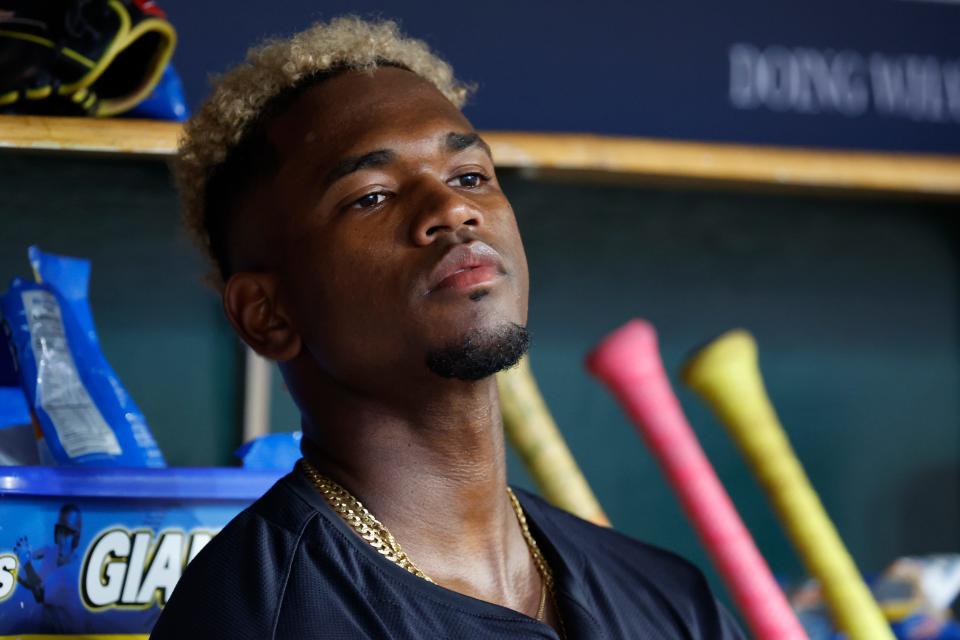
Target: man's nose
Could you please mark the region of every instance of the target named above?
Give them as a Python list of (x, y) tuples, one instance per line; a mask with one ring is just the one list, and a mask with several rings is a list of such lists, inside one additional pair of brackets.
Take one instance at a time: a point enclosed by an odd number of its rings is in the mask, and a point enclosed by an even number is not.
[(427, 179), (419, 186), (417, 196), (412, 204), (416, 211), (411, 230), (413, 242), (422, 247), (430, 244), (446, 233), (456, 233), (466, 227), (479, 227), (483, 222), (482, 212), (469, 196), (439, 180)]

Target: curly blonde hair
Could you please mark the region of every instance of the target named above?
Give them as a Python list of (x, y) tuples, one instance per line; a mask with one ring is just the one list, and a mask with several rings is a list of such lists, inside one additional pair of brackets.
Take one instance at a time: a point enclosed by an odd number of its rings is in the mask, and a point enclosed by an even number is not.
[[(382, 65), (404, 68), (429, 81), (458, 108), (462, 108), (471, 89), (455, 79), (450, 65), (435, 55), (423, 41), (404, 36), (394, 21), (368, 21), (355, 16), (346, 16), (313, 26), (288, 38), (272, 39), (248, 51), (245, 61), (216, 80), (212, 93), (197, 112), (185, 125), (174, 170), (182, 205), (184, 223), (216, 266), (215, 284), (221, 285), (230, 272), (226, 257), (226, 245), (237, 184), (251, 184), (266, 167), (263, 133), (266, 124), (307, 87), (341, 72), (352, 70), (372, 70)], [(234, 156), (247, 156), (233, 163)], [(228, 189), (217, 189), (220, 182)]]

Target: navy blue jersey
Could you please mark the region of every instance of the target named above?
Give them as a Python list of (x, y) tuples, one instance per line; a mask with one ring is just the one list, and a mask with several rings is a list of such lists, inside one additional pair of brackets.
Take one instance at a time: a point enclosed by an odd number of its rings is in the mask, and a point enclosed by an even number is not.
[[(292, 472), (226, 526), (188, 566), (150, 637), (154, 640), (182, 640), (187, 638), (397, 640), (448, 639), (464, 640), (555, 639), (559, 636), (547, 625), (516, 611), (466, 596), (425, 581), (383, 558), (344, 523), (299, 471)], [(639, 639), (738, 639), (743, 637), (729, 613), (717, 603), (700, 571), (681, 558), (580, 519), (551, 506), (534, 495), (516, 491), (534, 535), (555, 576), (557, 603), (568, 640)]]

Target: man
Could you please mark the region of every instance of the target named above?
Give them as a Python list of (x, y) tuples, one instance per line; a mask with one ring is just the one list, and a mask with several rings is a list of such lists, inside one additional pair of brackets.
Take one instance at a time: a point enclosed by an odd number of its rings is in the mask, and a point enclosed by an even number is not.
[(153, 632), (153, 638), (691, 638), (736, 638), (740, 635), (696, 568), (673, 556), (575, 518), (526, 493), (515, 496), (507, 487), (503, 437), (494, 373), (516, 363), (527, 347), (528, 270), (513, 211), (498, 185), (489, 149), (460, 111), (467, 91), (422, 42), (403, 38), (394, 25), (344, 18), (253, 50), (246, 64), (226, 75), (186, 130), (178, 176), (188, 223), (202, 239), (219, 270), (225, 311), (236, 331), (253, 350), (277, 362), (302, 414), (304, 460), (266, 495), (227, 526), (188, 568)]
[(71, 502), (61, 506), (53, 531), (53, 544), (33, 550), (27, 536), (22, 536), (17, 540), (14, 550), (19, 562), (17, 581), (31, 592), (35, 600), (41, 607), (39, 618), (35, 623), (38, 630), (62, 632), (77, 628), (77, 623), (80, 616), (75, 605), (77, 579), (79, 572), (79, 557), (77, 553), (81, 535), (82, 519), (79, 507)]

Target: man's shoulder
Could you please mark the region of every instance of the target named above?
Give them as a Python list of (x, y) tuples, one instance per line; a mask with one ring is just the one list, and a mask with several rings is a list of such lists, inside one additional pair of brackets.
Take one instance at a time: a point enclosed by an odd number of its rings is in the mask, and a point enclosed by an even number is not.
[(627, 536), (611, 528), (593, 524), (549, 504), (539, 497), (526, 493), (523, 497), (523, 504), (549, 542), (564, 559), (594, 603), (594, 609), (613, 612), (616, 619), (624, 611), (632, 611), (630, 619), (607, 621), (629, 634), (638, 620), (644, 617), (643, 629), (658, 629), (669, 636), (673, 625), (680, 624), (683, 632), (693, 637), (725, 639), (743, 638), (737, 624), (723, 606), (718, 603), (703, 573), (693, 563), (670, 551)]
[[(225, 556), (232, 562), (238, 559), (238, 553), (245, 558), (267, 552), (273, 556), (285, 552), (292, 552), (304, 529), (317, 512), (315, 506), (305, 499), (298, 490), (295, 473), (290, 473), (277, 481), (266, 493), (232, 519), (210, 542), (189, 566), (202, 569)], [(268, 540), (272, 541), (268, 548), (262, 545)]]
[(226, 630), (238, 630), (240, 637), (263, 638), (270, 637), (291, 564), (305, 529), (317, 513), (316, 509), (299, 495), (290, 474), (282, 478), (260, 498), (230, 521), (207, 545), (185, 569), (150, 638), (166, 638), (185, 637), (182, 632), (209, 629), (222, 634)]
[(531, 493), (517, 491), (522, 495), (524, 507), (535, 510), (534, 517), (554, 545), (573, 552), (585, 561), (605, 563), (610, 562), (624, 569), (641, 569), (645, 574), (650, 571), (670, 573), (686, 580), (696, 580), (703, 575), (697, 567), (682, 557), (670, 551), (628, 536), (610, 527), (601, 526), (585, 520), (550, 504), (540, 497)]

